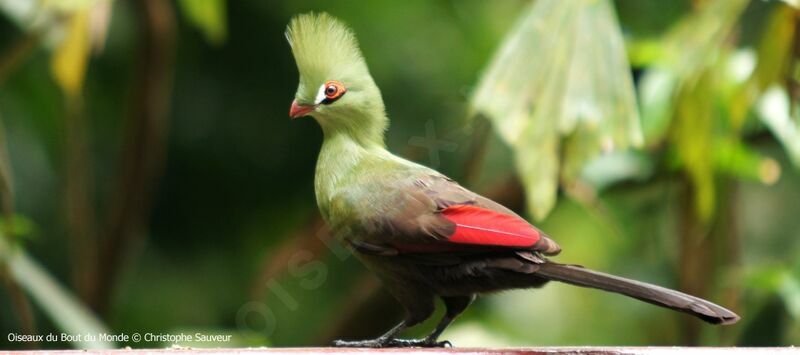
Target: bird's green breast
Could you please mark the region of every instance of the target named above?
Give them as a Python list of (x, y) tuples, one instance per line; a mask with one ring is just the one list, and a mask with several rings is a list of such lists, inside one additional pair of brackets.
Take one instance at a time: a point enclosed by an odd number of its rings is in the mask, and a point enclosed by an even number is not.
[(320, 212), (337, 237), (342, 237), (342, 234), (357, 234), (361, 224), (368, 217), (392, 208), (389, 203), (394, 200), (391, 196), (403, 193), (397, 183), (415, 172), (412, 164), (392, 155), (381, 146), (364, 147), (343, 136), (341, 137), (326, 137), (322, 147), (316, 169), (315, 184), (316, 198)]

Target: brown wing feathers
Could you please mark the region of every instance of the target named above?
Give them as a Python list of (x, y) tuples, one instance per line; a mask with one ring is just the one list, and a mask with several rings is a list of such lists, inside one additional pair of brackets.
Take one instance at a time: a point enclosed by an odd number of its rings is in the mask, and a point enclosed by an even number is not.
[(453, 181), (441, 175), (429, 175), (414, 180), (405, 198), (407, 202), (394, 217), (393, 225), (397, 225), (406, 230), (414, 229), (433, 238), (416, 243), (409, 240), (400, 240), (393, 244), (399, 249), (411, 252), (442, 252), (464, 247), (474, 250), (483, 247), (494, 249), (499, 248), (527, 249), (541, 252), (548, 255), (560, 253), (560, 247), (543, 233), (523, 219), (506, 208), (464, 188)]

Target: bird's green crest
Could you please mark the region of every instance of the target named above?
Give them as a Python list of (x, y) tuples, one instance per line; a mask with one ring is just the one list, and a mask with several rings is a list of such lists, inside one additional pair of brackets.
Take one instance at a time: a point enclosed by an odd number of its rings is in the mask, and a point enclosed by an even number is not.
[(337, 80), (344, 81), (349, 78), (357, 78), (361, 76), (369, 76), (366, 64), (359, 48), (354, 34), (346, 25), (337, 19), (325, 13), (309, 13), (296, 16), (289, 25), (286, 34), (292, 49), (300, 75), (299, 98), (307, 103), (313, 100), (319, 86), (326, 80)]

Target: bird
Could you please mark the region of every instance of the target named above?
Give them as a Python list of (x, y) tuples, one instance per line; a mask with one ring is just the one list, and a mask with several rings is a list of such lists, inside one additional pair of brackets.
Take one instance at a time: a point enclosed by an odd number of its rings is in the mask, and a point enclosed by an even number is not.
[[(323, 139), (315, 169), (314, 188), (319, 211), (334, 237), (346, 246), (371, 271), (380, 279), (383, 285), (405, 310), (404, 318), (395, 326), (376, 338), (364, 340), (335, 340), (332, 345), (340, 347), (451, 347), (449, 341), (439, 341), (440, 334), (480, 295), (511, 289), (539, 288), (552, 281), (617, 293), (659, 306), (690, 314), (712, 324), (733, 324), (741, 318), (733, 312), (706, 300), (666, 288), (551, 260), (562, 249), (553, 239), (513, 211), (464, 187), (435, 170), (392, 154), (385, 145), (384, 137), (389, 122), (380, 90), (371, 76), (353, 31), (340, 20), (326, 13), (312, 12), (293, 16), (285, 32), (299, 72), (299, 83), (288, 115), (293, 119), (312, 116), (322, 128)], [(436, 298), (441, 299), (446, 309), (442, 318), (432, 332), (422, 339), (400, 339), (400, 333), (428, 319), (434, 311)]]

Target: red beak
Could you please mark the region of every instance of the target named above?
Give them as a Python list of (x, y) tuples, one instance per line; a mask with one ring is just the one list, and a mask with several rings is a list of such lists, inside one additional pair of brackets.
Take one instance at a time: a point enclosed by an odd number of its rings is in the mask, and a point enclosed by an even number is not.
[(290, 112), (289, 110), (289, 115), (292, 119), (304, 116), (315, 109), (317, 107), (314, 105), (300, 105), (294, 100), (291, 105)]

